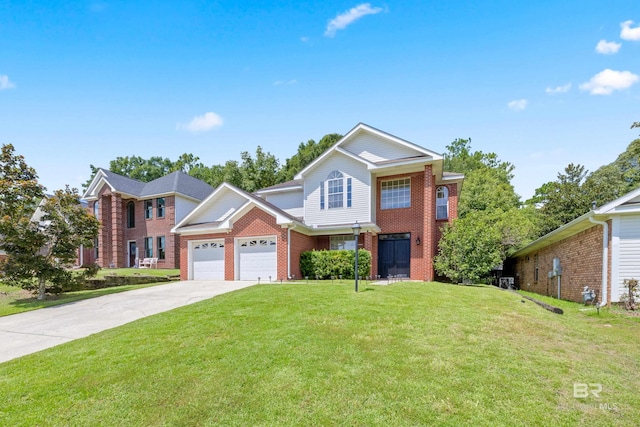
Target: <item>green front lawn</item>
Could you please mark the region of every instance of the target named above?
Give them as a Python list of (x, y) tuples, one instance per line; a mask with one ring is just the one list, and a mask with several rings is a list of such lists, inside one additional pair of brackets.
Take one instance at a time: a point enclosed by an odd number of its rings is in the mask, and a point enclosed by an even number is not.
[[(309, 284), (271, 284), (255, 286), (161, 314), (0, 365), (0, 425), (99, 425), (103, 426), (218, 425), (357, 425), (368, 426), (437, 425), (522, 426), (543, 425), (637, 425), (639, 416), (640, 368), (639, 319), (608, 313), (598, 316), (576, 304), (562, 302), (565, 315), (554, 314), (514, 293), (492, 287), (413, 283), (406, 282), (385, 286), (365, 285), (357, 295), (351, 285)], [(574, 383), (580, 396), (589, 383), (588, 392), (602, 388), (599, 397), (574, 398)]]
[[(72, 292), (64, 293), (56, 296), (52, 295), (47, 296), (47, 300), (38, 301), (30, 292), (0, 283), (0, 316), (4, 316), (18, 313), (72, 302), (125, 291), (164, 284), (158, 283), (120, 286), (101, 289)], [(103, 277), (107, 275), (114, 275), (129, 276), (139, 274), (139, 275), (160, 276), (174, 276), (179, 275), (179, 269), (142, 269), (125, 268), (121, 269), (100, 269), (96, 277)]]

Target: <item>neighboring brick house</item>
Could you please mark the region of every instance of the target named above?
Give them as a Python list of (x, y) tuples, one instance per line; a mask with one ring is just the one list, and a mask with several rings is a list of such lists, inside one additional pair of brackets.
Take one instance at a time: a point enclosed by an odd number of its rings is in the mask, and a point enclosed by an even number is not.
[(95, 262), (102, 267), (112, 267), (116, 268), (137, 266), (138, 259), (149, 258), (158, 258), (157, 268), (180, 268), (179, 244), (179, 236), (172, 234), (171, 229), (214, 190), (211, 186), (180, 171), (172, 173), (147, 183), (128, 178), (100, 168), (83, 195), (91, 212), (100, 220), (102, 226), (95, 246), (89, 257), (84, 256), (83, 264)]
[[(583, 302), (582, 292), (585, 286), (596, 291), (598, 301), (607, 304), (620, 301), (620, 296), (624, 292), (623, 281), (627, 279), (640, 279), (640, 187), (622, 197), (587, 213), (533, 242), (515, 253), (508, 261), (507, 266), (508, 274), (513, 274), (521, 289), (545, 295), (558, 297), (558, 282), (561, 299)], [(561, 269), (554, 271), (554, 258)]]
[(444, 156), (364, 124), (360, 124), (295, 176), (294, 180), (249, 194), (227, 183), (220, 186), (172, 230), (180, 235), (181, 279), (269, 280), (274, 281), (301, 276), (299, 261), (302, 252), (314, 249), (355, 249), (355, 243), (351, 226), (357, 221), (363, 229), (357, 244), (372, 253), (372, 277), (398, 276), (419, 280), (432, 280), (434, 276), (432, 260), (436, 252), (441, 226), (457, 217), (458, 196), (464, 177), (459, 174), (443, 172)]

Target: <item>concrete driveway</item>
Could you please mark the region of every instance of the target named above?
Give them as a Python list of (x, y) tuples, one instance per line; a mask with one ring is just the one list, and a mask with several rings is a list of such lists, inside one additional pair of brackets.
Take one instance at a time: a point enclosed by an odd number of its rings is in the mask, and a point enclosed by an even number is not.
[(254, 285), (256, 282), (240, 281), (184, 281), (114, 294), (8, 316), (0, 317), (0, 363), (45, 349), (134, 321), (138, 319), (211, 298), (218, 295)]

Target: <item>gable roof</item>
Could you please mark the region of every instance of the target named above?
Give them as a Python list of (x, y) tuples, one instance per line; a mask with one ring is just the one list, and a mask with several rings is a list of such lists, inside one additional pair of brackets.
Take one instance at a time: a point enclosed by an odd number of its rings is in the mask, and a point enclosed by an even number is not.
[[(367, 164), (369, 170), (373, 170), (380, 167), (388, 166), (395, 163), (412, 162), (418, 162), (432, 160), (442, 160), (443, 156), (440, 154), (373, 127), (360, 122), (342, 138), (317, 158), (299, 172), (294, 178), (297, 180), (303, 179), (304, 175), (314, 168), (326, 158), (335, 152), (339, 152)], [(416, 156), (377, 162), (373, 162), (365, 159), (343, 148), (348, 142), (352, 140), (361, 133), (367, 133), (381, 138), (393, 144), (397, 144), (405, 148), (408, 148), (416, 152)]]
[[(276, 222), (283, 225), (287, 224), (304, 226), (300, 219), (288, 213), (254, 194), (249, 193), (229, 183), (223, 182), (204, 200), (174, 227), (171, 231), (174, 233), (182, 233), (192, 231), (196, 231), (200, 233), (206, 230), (228, 230), (231, 226), (231, 221), (241, 216), (254, 206), (256, 206), (272, 215), (276, 218)], [(212, 221), (204, 223), (189, 223), (195, 218), (220, 196), (226, 191), (230, 191), (239, 195), (246, 201), (221, 221)]]
[(90, 184), (82, 197), (84, 199), (93, 199), (97, 197), (97, 193), (105, 184), (109, 186), (111, 191), (138, 198), (145, 198), (159, 196), (169, 194), (179, 194), (197, 200), (201, 200), (207, 197), (214, 189), (208, 184), (181, 171), (176, 171), (147, 183), (123, 176), (102, 168), (99, 168)]
[(565, 239), (589, 228), (596, 226), (596, 223), (591, 222), (591, 219), (602, 221), (606, 221), (616, 215), (632, 213), (640, 213), (640, 187), (635, 190), (628, 193), (598, 208), (594, 209), (541, 237), (514, 253), (511, 257), (513, 258), (521, 256)]

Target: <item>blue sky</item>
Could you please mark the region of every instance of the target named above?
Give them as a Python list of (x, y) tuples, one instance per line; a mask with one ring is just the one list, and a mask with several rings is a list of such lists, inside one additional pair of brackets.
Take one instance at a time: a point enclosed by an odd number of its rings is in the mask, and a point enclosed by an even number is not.
[(640, 1), (406, 1), (399, 2), (317, 1), (240, 2), (230, 1), (106, 1), (0, 2), (0, 144), (12, 143), (35, 169), (49, 192), (68, 184), (79, 189), (90, 173), (89, 164), (105, 167), (118, 156), (168, 157), (174, 160), (182, 153), (194, 153), (207, 165), (220, 164), (260, 145), (283, 161), (295, 153), (300, 142), (336, 132), (345, 134), (360, 121), (441, 153), (454, 138), (472, 138), (473, 149), (495, 153), (516, 166), (513, 184), (524, 200), (571, 162), (581, 164), (591, 171), (614, 160), (639, 133), (630, 123), (640, 120)]

